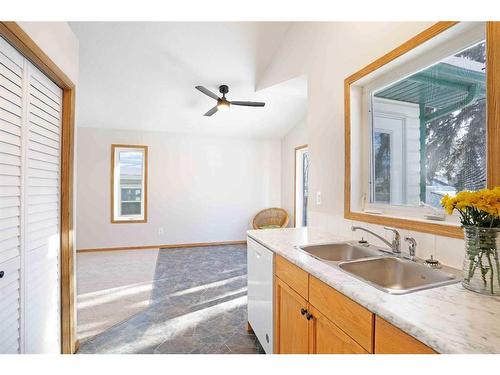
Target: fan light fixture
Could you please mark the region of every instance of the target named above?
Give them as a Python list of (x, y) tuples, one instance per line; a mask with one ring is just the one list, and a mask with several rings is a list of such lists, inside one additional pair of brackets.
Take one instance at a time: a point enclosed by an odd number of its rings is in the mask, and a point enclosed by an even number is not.
[(230, 103), (228, 101), (221, 99), (218, 100), (217, 109), (219, 111), (225, 111), (229, 110), (230, 106)]
[(218, 111), (227, 111), (230, 107), (232, 105), (250, 107), (264, 107), (266, 103), (262, 102), (242, 101), (231, 101), (227, 100), (225, 95), (230, 91), (227, 85), (219, 85), (219, 91), (222, 95), (222, 97), (219, 97), (214, 93), (202, 86), (196, 86), (195, 88), (204, 94), (216, 100), (217, 100), (217, 104), (207, 112), (203, 116), (211, 116)]

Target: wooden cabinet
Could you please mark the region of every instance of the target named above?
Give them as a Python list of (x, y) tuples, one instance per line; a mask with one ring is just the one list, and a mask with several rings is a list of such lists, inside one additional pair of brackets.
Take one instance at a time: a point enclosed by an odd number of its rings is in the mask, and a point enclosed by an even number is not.
[(377, 316), (375, 323), (375, 354), (436, 354), (436, 352), (429, 347), (422, 343), (381, 318)]
[(373, 334), (374, 314), (370, 311), (311, 275), (309, 287), (309, 303), (319, 310), (330, 320), (362, 346), (368, 352), (373, 352)]
[(436, 352), (419, 341), (382, 319), (377, 317), (373, 313), (328, 285), (276, 254), (275, 260), (274, 331), (274, 352), (278, 354), (367, 354), (371, 353), (390, 354), (428, 354)]
[(275, 323), (274, 352), (278, 354), (306, 354), (309, 352), (308, 345), (308, 329), (309, 323), (305, 316), (305, 311), (307, 311), (307, 301), (285, 283), (277, 277), (275, 277)]
[(280, 256), (276, 256), (275, 261), (275, 274), (279, 278), (293, 289), (300, 295), (307, 300), (308, 299), (309, 283), (309, 274), (297, 266)]
[[(337, 321), (349, 330), (362, 339), (369, 336), (370, 344), (366, 346), (371, 350), (372, 320), (372, 314), (360, 306), (313, 277), (303, 270), (280, 256), (275, 257), (275, 283), (274, 311), (275, 317), (274, 344), (274, 353), (281, 354), (363, 354), (369, 353), (351, 335), (337, 325)], [(311, 296), (318, 306), (313, 306)], [(318, 310), (322, 307), (323, 314)]]
[(311, 305), (309, 305), (308, 311), (312, 316), (309, 322), (309, 354), (369, 354), (365, 349), (349, 336)]

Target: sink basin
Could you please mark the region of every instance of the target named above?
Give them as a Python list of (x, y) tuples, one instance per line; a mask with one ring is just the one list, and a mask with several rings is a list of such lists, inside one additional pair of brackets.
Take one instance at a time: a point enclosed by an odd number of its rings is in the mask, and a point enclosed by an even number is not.
[(432, 269), (422, 264), (399, 258), (391, 257), (380, 257), (378, 258), (366, 259), (342, 263), (338, 264), (340, 268), (355, 277), (370, 284), (376, 288), (391, 294), (403, 294), (426, 289), (452, 284), (461, 281), (455, 275), (441, 271), (442, 270)]
[(348, 243), (335, 243), (333, 244), (310, 245), (301, 247), (302, 250), (321, 260), (338, 262), (378, 256), (381, 254), (375, 249), (366, 247), (358, 246)]

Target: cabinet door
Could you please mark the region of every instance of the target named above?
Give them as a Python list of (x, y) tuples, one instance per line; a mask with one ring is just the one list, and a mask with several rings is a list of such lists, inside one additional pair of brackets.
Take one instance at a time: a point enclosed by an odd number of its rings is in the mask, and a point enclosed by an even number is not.
[(275, 347), (275, 353), (280, 354), (308, 354), (308, 327), (309, 323), (305, 315), (301, 314), (307, 309), (307, 301), (277, 277), (275, 277), (275, 333), (274, 337)]
[(309, 305), (308, 312), (311, 314), (309, 322), (309, 352), (312, 354), (369, 354), (355, 341), (329, 320), (317, 310), (313, 306)]
[(416, 339), (397, 328), (380, 317), (376, 316), (375, 329), (375, 354), (436, 354), (436, 352), (432, 349)]

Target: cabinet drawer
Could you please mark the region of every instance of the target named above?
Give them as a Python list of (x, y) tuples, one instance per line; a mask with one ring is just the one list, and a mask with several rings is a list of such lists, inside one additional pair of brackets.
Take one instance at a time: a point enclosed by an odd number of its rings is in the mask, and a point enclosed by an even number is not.
[(331, 287), (312, 276), (311, 275), (309, 286), (309, 302), (318, 310), (341, 329), (351, 337), (367, 351), (373, 353), (373, 338), (374, 314), (368, 310), (337, 291)]
[(377, 316), (375, 323), (375, 354), (437, 354), (434, 350), (424, 344), (381, 318)]
[(308, 296), (308, 286), (309, 274), (300, 268), (288, 261), (282, 257), (277, 255), (275, 259), (275, 272), (276, 276), (286, 283), (300, 295), (307, 300)]

